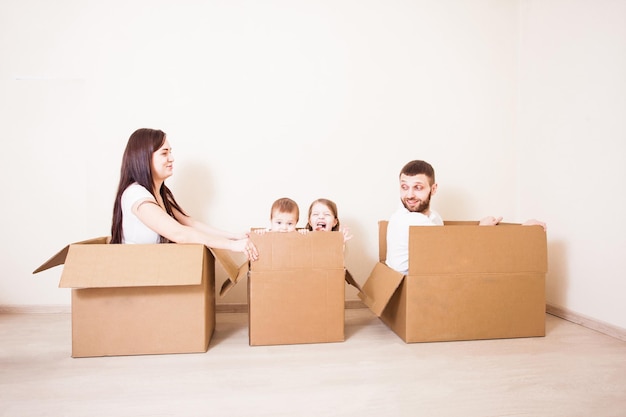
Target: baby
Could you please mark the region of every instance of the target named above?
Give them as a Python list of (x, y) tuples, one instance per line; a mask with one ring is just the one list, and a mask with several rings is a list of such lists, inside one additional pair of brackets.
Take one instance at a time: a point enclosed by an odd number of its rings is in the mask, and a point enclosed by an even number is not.
[(296, 231), (296, 226), (299, 219), (299, 208), (296, 202), (288, 198), (280, 198), (273, 203), (271, 208), (270, 217), (271, 227), (266, 231), (279, 232), (291, 232)]

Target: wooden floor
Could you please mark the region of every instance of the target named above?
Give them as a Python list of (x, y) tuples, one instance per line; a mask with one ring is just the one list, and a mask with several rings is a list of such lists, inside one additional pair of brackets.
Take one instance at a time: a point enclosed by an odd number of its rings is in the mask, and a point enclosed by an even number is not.
[(460, 416), (556, 416), (571, 417), (626, 416), (626, 343), (550, 315), (546, 315), (547, 337), (537, 338), (416, 344), (406, 344), (366, 309), (347, 309), (346, 314), (346, 342), (340, 343), (263, 347), (248, 347), (246, 313), (218, 313), (216, 330), (207, 353), (71, 359), (70, 316), (66, 314), (0, 314), (0, 416), (107, 416)]

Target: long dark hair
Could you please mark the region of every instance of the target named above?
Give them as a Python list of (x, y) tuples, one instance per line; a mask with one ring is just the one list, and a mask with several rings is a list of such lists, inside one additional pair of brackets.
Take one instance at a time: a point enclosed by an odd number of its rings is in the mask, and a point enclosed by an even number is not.
[[(121, 197), (126, 188), (135, 182), (147, 189), (156, 199), (153, 189), (154, 184), (151, 166), (153, 153), (157, 151), (165, 142), (166, 134), (161, 130), (143, 128), (135, 131), (130, 137), (123, 155), (120, 173), (120, 179), (114, 204), (111, 231), (111, 243), (122, 243), (124, 239), (122, 224), (123, 217), (121, 203)], [(163, 182), (159, 190), (159, 194), (162, 198), (166, 212), (174, 218), (174, 209), (186, 215), (175, 200), (172, 193)], [(165, 237), (160, 237), (161, 244), (169, 242)]]

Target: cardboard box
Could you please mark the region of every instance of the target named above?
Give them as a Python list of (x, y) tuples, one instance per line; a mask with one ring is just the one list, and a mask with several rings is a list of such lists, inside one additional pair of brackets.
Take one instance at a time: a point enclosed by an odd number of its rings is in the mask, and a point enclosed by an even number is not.
[(379, 259), (359, 296), (374, 313), (407, 343), (502, 338), (545, 336), (545, 275), (547, 271), (547, 244), (545, 231), (539, 226), (526, 226), (507, 224), (492, 227), (478, 226), (476, 222), (445, 222), (444, 226), (429, 227), (412, 226), (409, 233), (409, 271), (406, 276), (388, 267), (384, 262), (386, 258), (386, 220), (379, 223)]
[[(252, 233), (251, 238), (259, 250), (259, 260), (250, 263), (248, 277), (249, 329), (249, 342), (250, 346), (267, 345), (342, 342), (344, 338), (345, 282), (358, 286), (344, 267), (343, 236), (340, 232), (282, 233), (270, 233), (263, 235)], [(225, 293), (237, 281), (226, 282), (220, 294)]]
[(33, 273), (39, 272), (65, 263), (59, 284), (60, 288), (72, 288), (72, 357), (206, 352), (215, 327), (215, 258), (209, 249), (198, 244), (113, 245), (104, 237), (68, 245)]

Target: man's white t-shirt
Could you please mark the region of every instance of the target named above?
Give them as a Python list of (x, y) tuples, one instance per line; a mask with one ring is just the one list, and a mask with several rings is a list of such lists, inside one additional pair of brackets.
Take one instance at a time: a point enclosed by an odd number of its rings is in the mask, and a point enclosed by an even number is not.
[(404, 274), (408, 274), (408, 259), (409, 255), (408, 251), (409, 231), (409, 226), (439, 226), (443, 225), (443, 221), (440, 215), (432, 209), (428, 216), (417, 212), (411, 212), (401, 205), (399, 209), (389, 218), (387, 232), (387, 249), (386, 264), (391, 268)]
[(160, 243), (160, 235), (149, 228), (132, 212), (132, 207), (136, 202), (143, 201), (150, 201), (156, 203), (154, 196), (145, 188), (137, 183), (133, 183), (123, 193), (121, 198), (122, 216), (123, 243), (130, 244), (151, 244)]

